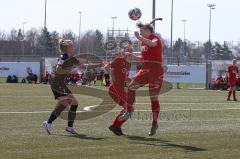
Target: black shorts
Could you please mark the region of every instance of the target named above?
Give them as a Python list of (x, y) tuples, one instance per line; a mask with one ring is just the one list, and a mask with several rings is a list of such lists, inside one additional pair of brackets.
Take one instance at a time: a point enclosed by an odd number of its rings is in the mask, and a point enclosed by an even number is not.
[(57, 99), (60, 97), (65, 96), (69, 96), (67, 95), (71, 94), (73, 93), (66, 87), (68, 86), (62, 87), (56, 87), (51, 85), (51, 89), (54, 95), (54, 98)]

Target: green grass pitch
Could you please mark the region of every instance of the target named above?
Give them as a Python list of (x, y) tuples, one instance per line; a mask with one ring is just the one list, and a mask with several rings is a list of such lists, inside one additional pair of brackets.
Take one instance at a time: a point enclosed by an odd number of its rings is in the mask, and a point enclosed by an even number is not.
[[(159, 125), (159, 129), (156, 135), (149, 138), (147, 134), (150, 127), (150, 106), (148, 97), (137, 97), (134, 116), (124, 125), (123, 130), (126, 136), (121, 137), (115, 136), (107, 129), (119, 109), (118, 105), (111, 111), (98, 117), (82, 121), (76, 121), (75, 125), (80, 134), (76, 136), (67, 134), (64, 130), (66, 126), (67, 121), (61, 119), (57, 119), (53, 127), (53, 135), (48, 135), (43, 129), (41, 125), (43, 121), (47, 119), (56, 102), (53, 97), (49, 86), (40, 84), (36, 85), (20, 84), (0, 84), (0, 159), (95, 159), (180, 159), (235, 159), (240, 158), (240, 106), (239, 102), (227, 102), (226, 97), (227, 91), (221, 91), (189, 90), (182, 89), (178, 90), (172, 90), (165, 94), (159, 96), (161, 103), (161, 115)], [(95, 97), (76, 95), (80, 105), (79, 111), (86, 106), (99, 104), (102, 100)]]

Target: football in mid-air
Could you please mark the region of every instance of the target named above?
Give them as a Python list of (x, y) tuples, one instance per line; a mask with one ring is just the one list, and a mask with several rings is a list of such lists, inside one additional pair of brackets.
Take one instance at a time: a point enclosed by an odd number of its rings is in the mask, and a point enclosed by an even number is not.
[(135, 9), (131, 9), (128, 13), (128, 15), (130, 19), (135, 21), (140, 19), (142, 15), (142, 13), (140, 9), (138, 8), (133, 8)]

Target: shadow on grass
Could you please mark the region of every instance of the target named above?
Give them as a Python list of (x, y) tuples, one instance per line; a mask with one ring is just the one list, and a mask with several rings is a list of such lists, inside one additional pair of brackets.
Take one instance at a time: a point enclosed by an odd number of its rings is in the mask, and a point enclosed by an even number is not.
[(140, 141), (151, 141), (151, 143), (139, 143), (137, 144), (142, 144), (151, 146), (155, 146), (168, 147), (179, 148), (183, 149), (187, 151), (196, 152), (203, 151), (207, 151), (207, 149), (201, 148), (196, 147), (192, 146), (177, 144), (172, 143), (169, 141), (153, 138), (150, 138), (138, 136), (131, 136), (125, 135), (125, 137), (131, 140)]
[(71, 137), (87, 140), (96, 140), (101, 141), (105, 139), (106, 138), (100, 138), (88, 136), (84, 134), (78, 134), (74, 135), (68, 134), (70, 135), (62, 135), (64, 134), (58, 136)]
[(142, 141), (154, 141), (162, 143), (166, 143), (170, 141), (159, 139), (153, 138), (149, 138), (140, 136), (136, 136), (124, 135), (125, 137), (131, 140)]

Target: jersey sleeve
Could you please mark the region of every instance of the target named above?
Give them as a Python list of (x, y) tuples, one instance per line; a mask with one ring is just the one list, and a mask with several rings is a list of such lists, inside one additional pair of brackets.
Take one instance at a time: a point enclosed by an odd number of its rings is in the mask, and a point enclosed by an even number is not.
[(66, 59), (65, 60), (64, 55), (61, 55), (58, 59), (57, 65), (58, 65), (62, 66)]
[(68, 69), (73, 67), (77, 65), (79, 62), (75, 57), (72, 57), (64, 61), (64, 64), (63, 62), (62, 67)]
[(157, 42), (157, 46), (161, 45), (162, 44), (160, 38), (156, 36), (154, 36), (152, 40), (152, 41), (156, 41)]

